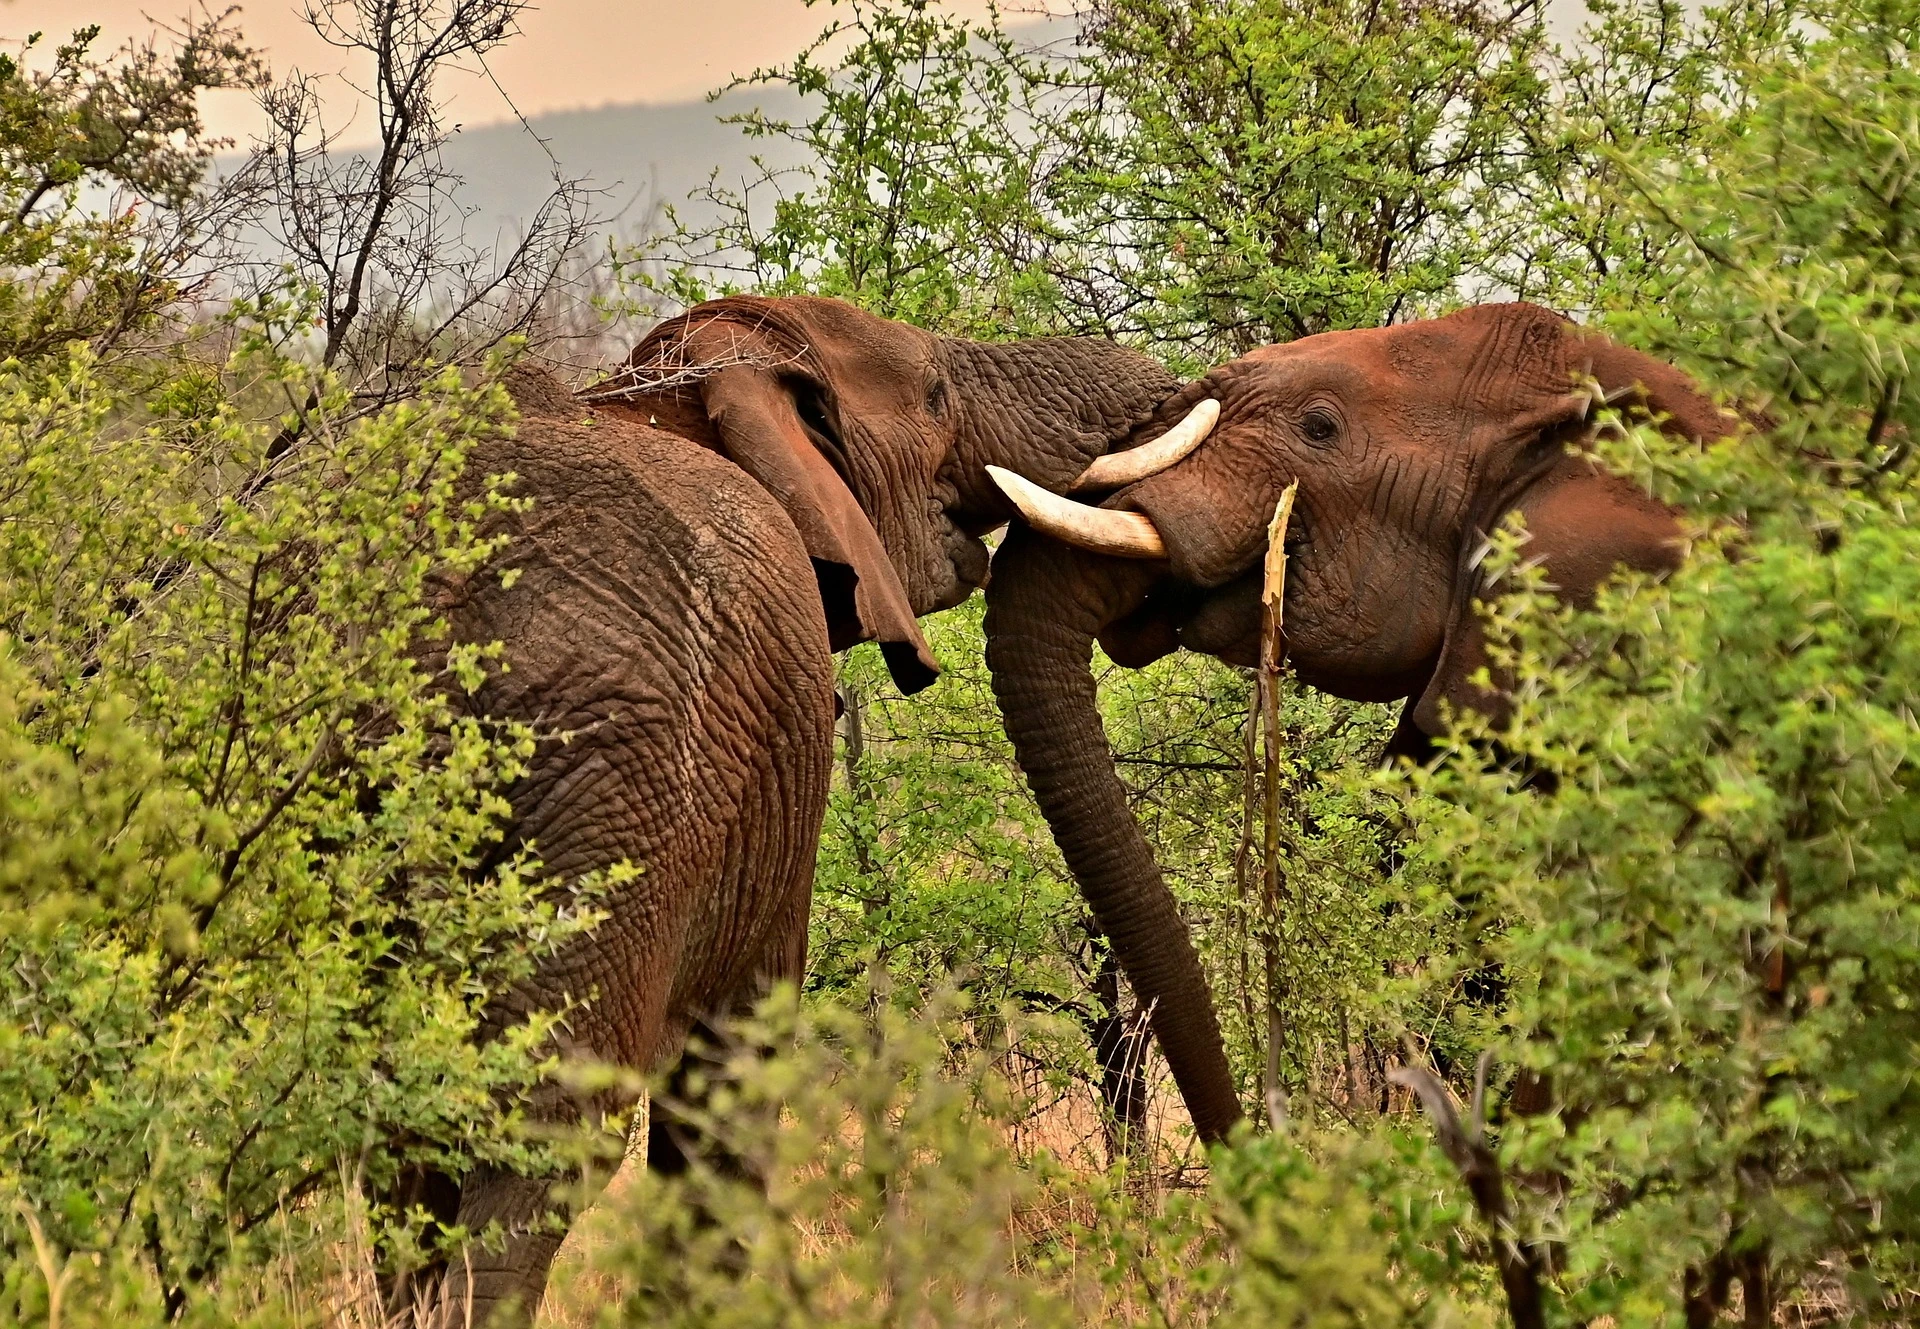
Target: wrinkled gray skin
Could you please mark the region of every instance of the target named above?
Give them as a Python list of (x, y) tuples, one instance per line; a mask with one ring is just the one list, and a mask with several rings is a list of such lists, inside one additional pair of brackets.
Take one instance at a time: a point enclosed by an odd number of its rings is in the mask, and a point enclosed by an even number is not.
[[(695, 1027), (738, 1011), (773, 981), (800, 977), (816, 845), (827, 798), (835, 710), (831, 650), (878, 638), (903, 689), (925, 687), (937, 672), (914, 618), (959, 602), (985, 578), (988, 557), (978, 538), (1011, 514), (981, 469), (992, 462), (1065, 486), (1177, 386), (1157, 363), (1104, 342), (1062, 339), (994, 346), (943, 340), (827, 300), (735, 298), (703, 305), (652, 333), (634, 354), (642, 397), (587, 410), (547, 378), (521, 378), (519, 431), (469, 460), (470, 478), (512, 471), (533, 509), (498, 519), (512, 539), (499, 564), (439, 591), (456, 641), (504, 642), (505, 664), (469, 703), (476, 713), (531, 721), (547, 736), (515, 789), (506, 855), (528, 842), (561, 880), (630, 860), (645, 872), (605, 900), (606, 923), (550, 962), (490, 1014), (495, 1029), (529, 1011), (592, 999), (567, 1020), (562, 1053), (652, 1071), (674, 1065)], [(548, 1180), (478, 1167), (463, 1180), (417, 1175), (394, 1198), (475, 1230), (496, 1222), (508, 1233), (503, 1249), (471, 1251), (471, 1278), (456, 1264), (440, 1293), (448, 1324), (529, 1321), (560, 1238)], [(614, 1091), (580, 1103), (556, 1091), (538, 1109), (550, 1118), (622, 1122), (631, 1098)], [(651, 1165), (673, 1171), (698, 1144), (667, 1112), (657, 1112), (648, 1145)]]
[(1289, 565), (1283, 620), (1289, 662), (1303, 681), (1344, 698), (1409, 701), (1390, 751), (1417, 757), (1441, 731), (1448, 706), (1497, 711), (1502, 702), (1473, 681), (1485, 658), (1474, 608), (1483, 538), (1511, 511), (1526, 517), (1529, 556), (1542, 562), (1562, 595), (1582, 601), (1619, 565), (1656, 572), (1676, 565), (1680, 531), (1673, 514), (1645, 493), (1566, 450), (1588, 428), (1591, 399), (1576, 383), (1594, 381), (1616, 402), (1649, 410), (1674, 434), (1703, 440), (1729, 432), (1730, 420), (1676, 369), (1588, 334), (1541, 308), (1510, 303), (1389, 328), (1327, 334), (1249, 353), (1173, 395), (1129, 444), (1155, 439), (1203, 398), (1221, 402), (1221, 418), (1207, 441), (1182, 462), (1113, 496), (1104, 505), (1149, 515), (1166, 545), (1166, 560), (1123, 560), (1071, 548), (1017, 523), (995, 556), (987, 598), (987, 655), (1010, 737), (1062, 850), (1152, 1021), (1202, 1138), (1220, 1139), (1241, 1117), (1207, 987), (1148, 843), (1132, 816), (1102, 732), (1088, 665), (1094, 639), (1121, 665), (1140, 666), (1183, 646), (1246, 666), (1258, 661), (1261, 569), (1269, 523), (1285, 486), (1301, 484), (1286, 537)]

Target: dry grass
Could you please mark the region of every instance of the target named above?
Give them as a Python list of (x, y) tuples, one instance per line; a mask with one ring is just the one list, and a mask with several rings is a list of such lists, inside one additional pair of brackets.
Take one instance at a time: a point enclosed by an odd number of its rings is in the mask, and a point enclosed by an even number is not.
[[(1025, 1088), (1030, 1110), (1001, 1130), (1009, 1153), (1028, 1164), (1046, 1160), (1044, 1171), (1051, 1179), (1007, 1215), (1013, 1250), (1048, 1252), (1047, 1267), (1020, 1269), (1071, 1301), (1076, 1324), (1161, 1325), (1168, 1329), (1200, 1329), (1217, 1321), (1220, 1293), (1197, 1290), (1184, 1263), (1199, 1253), (1193, 1247), (1152, 1252), (1159, 1268), (1114, 1267), (1112, 1250), (1088, 1249), (1085, 1235), (1114, 1220), (1097, 1196), (1118, 1175), (1132, 1215), (1158, 1214), (1171, 1196), (1205, 1189), (1209, 1174), (1165, 1065), (1157, 1059), (1149, 1067), (1151, 1089), (1146, 1136), (1123, 1170), (1110, 1172), (1099, 1098), (1084, 1082), (1048, 1092), (1038, 1068)], [(535, 1322), (538, 1329), (588, 1329), (631, 1291), (598, 1257), (627, 1234), (617, 1225), (634, 1221), (633, 1191), (644, 1169), (644, 1116), (632, 1150), (597, 1202), (576, 1221), (556, 1260), (547, 1293)], [(348, 1178), (344, 1235), (332, 1248), (328, 1275), (316, 1308), (312, 1291), (287, 1280), (290, 1303), (330, 1329), (474, 1329), (471, 1325), (443, 1323), (425, 1310), (389, 1318), (382, 1305), (364, 1204)], [(1847, 1293), (1844, 1268), (1837, 1265), (1778, 1309), (1773, 1322), (1783, 1329), (1803, 1329), (1854, 1322), (1859, 1316)], [(807, 1258), (825, 1260), (857, 1237), (836, 1215), (799, 1222), (800, 1250)], [(1737, 1289), (1722, 1322), (1742, 1322)]]
[[(1004, 1142), (1013, 1157), (1031, 1163), (1045, 1155), (1067, 1184), (1045, 1186), (1008, 1216), (1020, 1250), (1041, 1248), (1068, 1255), (1067, 1265), (1047, 1271), (1045, 1278), (1079, 1294), (1085, 1323), (1139, 1323), (1132, 1290), (1105, 1292), (1075, 1264), (1080, 1234), (1099, 1221), (1092, 1183), (1108, 1169), (1107, 1136), (1098, 1095), (1090, 1086), (1075, 1080), (1064, 1090), (1048, 1090), (1042, 1069), (1034, 1067), (1020, 1086), (1030, 1110), (1002, 1130)], [(618, 1303), (627, 1291), (618, 1279), (598, 1266), (596, 1258), (620, 1235), (611, 1224), (633, 1210), (625, 1201), (645, 1164), (642, 1150), (632, 1150), (598, 1202), (578, 1218), (560, 1251), (536, 1323), (539, 1329), (589, 1329), (601, 1308)], [(1151, 1089), (1145, 1130), (1124, 1170), (1124, 1186), (1134, 1201), (1151, 1210), (1173, 1192), (1203, 1189), (1208, 1176), (1203, 1154), (1194, 1141), (1189, 1117), (1158, 1054), (1147, 1068)], [(837, 1221), (810, 1221), (801, 1225), (802, 1248), (809, 1256), (824, 1257), (853, 1239), (853, 1233)], [(1144, 1318), (1174, 1325), (1183, 1320), (1149, 1312)]]

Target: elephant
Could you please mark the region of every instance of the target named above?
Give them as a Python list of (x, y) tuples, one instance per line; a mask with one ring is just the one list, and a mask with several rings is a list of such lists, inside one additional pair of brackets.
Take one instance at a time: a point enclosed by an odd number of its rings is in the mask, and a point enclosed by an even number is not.
[[(510, 381), (521, 414), (517, 430), (474, 451), (462, 485), (505, 474), (530, 506), (488, 518), (507, 544), (488, 567), (435, 585), (449, 643), (501, 643), (501, 659), (475, 694), (454, 697), (464, 714), (529, 722), (539, 735), (526, 772), (511, 788), (500, 860), (530, 847), (559, 882), (629, 862), (642, 870), (599, 901), (606, 919), (487, 1009), (483, 1036), (536, 1012), (567, 1009), (556, 1052), (651, 1073), (675, 1066), (696, 1029), (740, 1010), (773, 982), (801, 976), (815, 852), (827, 798), (836, 707), (832, 652), (875, 639), (903, 692), (925, 688), (939, 672), (915, 620), (965, 599), (987, 576), (983, 536), (1013, 513), (984, 468), (1004, 464), (1063, 489), (1149, 416), (1178, 383), (1151, 358), (1097, 339), (1051, 338), (991, 345), (938, 337), (828, 299), (739, 296), (703, 303), (650, 331), (606, 387), (579, 398), (537, 372)], [(406, 1307), (436, 1295), (449, 1323), (526, 1322), (537, 1307), (563, 1233), (550, 1179), (474, 1163), (463, 1175), (413, 1174), (389, 1200), (475, 1232), (497, 1223), (505, 1244), (471, 1246), (468, 1267), (397, 1283), (389, 1304)], [(610, 1089), (581, 1102), (552, 1086), (534, 1103), (535, 1116), (619, 1124), (634, 1094)], [(650, 1115), (649, 1165), (668, 1172), (688, 1165), (690, 1133), (665, 1109)]]
[(1301, 681), (1348, 700), (1407, 701), (1387, 753), (1420, 759), (1457, 707), (1500, 715), (1501, 695), (1475, 681), (1486, 659), (1475, 606), (1486, 537), (1509, 512), (1524, 515), (1528, 546), (1562, 597), (1582, 603), (1619, 566), (1658, 574), (1675, 568), (1685, 547), (1679, 513), (1568, 448), (1591, 428), (1596, 401), (1647, 414), (1673, 435), (1704, 441), (1731, 434), (1736, 421), (1675, 368), (1588, 332), (1543, 308), (1519, 303), (1477, 306), (1434, 320), (1320, 335), (1257, 350), (1202, 377), (1169, 398), (1131, 442), (1142, 448), (1201, 403), (1218, 402), (1219, 424), (1176, 462), (1090, 506), (1065, 498), (1044, 478), (997, 475), (1024, 513), (995, 555), (987, 595), (987, 652), (997, 699), (1019, 759), (1066, 858), (1157, 1033), (1200, 1137), (1221, 1140), (1242, 1118), (1206, 985), (1147, 841), (1133, 819), (1103, 737), (1088, 663), (1094, 639), (1121, 665), (1141, 666), (1183, 646), (1244, 666), (1258, 662), (1267, 530), (1284, 487), (1300, 482), (1284, 541), (1288, 564), (1282, 619), (1285, 656)]

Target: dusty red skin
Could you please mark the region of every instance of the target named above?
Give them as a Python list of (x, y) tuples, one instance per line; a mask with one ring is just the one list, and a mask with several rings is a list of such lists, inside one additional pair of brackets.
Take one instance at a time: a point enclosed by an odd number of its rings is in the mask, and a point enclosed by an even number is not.
[(988, 654), (1009, 732), (1057, 839), (1142, 1002), (1152, 1008), (1154, 1026), (1203, 1138), (1219, 1138), (1240, 1116), (1209, 998), (1185, 931), (1111, 764), (1086, 667), (1094, 638), (1121, 664), (1141, 665), (1182, 645), (1246, 665), (1258, 659), (1258, 583), (1268, 524), (1284, 486), (1297, 479), (1284, 620), (1289, 659), (1304, 681), (1350, 699), (1409, 700), (1394, 749), (1413, 754), (1438, 732), (1447, 705), (1496, 708), (1501, 700), (1468, 682), (1485, 657), (1472, 607), (1482, 538), (1511, 510), (1525, 514), (1530, 545), (1563, 595), (1584, 600), (1616, 566), (1669, 570), (1681, 555), (1675, 514), (1635, 487), (1567, 453), (1566, 443), (1587, 427), (1591, 398), (1579, 388), (1594, 379), (1616, 404), (1644, 406), (1676, 434), (1703, 440), (1728, 433), (1734, 421), (1673, 367), (1589, 334), (1542, 308), (1510, 303), (1384, 329), (1331, 333), (1250, 353), (1172, 395), (1131, 442), (1155, 438), (1204, 397), (1223, 404), (1212, 436), (1186, 460), (1107, 501), (1151, 516), (1168, 548), (1167, 561), (1147, 563), (1084, 554), (1018, 526), (996, 555), (988, 595)]
[[(1155, 361), (1108, 343), (1064, 338), (990, 346), (941, 339), (825, 299), (712, 301), (655, 330), (634, 353), (643, 367), (709, 366), (713, 372), (646, 376), (655, 391), (591, 408), (546, 376), (524, 375), (513, 386), (524, 417), (514, 437), (488, 444), (468, 464), (469, 483), (510, 471), (533, 509), (495, 519), (512, 540), (496, 565), (437, 591), (455, 640), (504, 643), (505, 664), (468, 703), (477, 713), (529, 721), (545, 736), (511, 798), (507, 854), (532, 841), (548, 872), (563, 880), (629, 860), (645, 871), (601, 903), (609, 918), (489, 1012), (490, 1027), (591, 995), (567, 1020), (563, 1052), (651, 1072), (675, 1064), (694, 1025), (737, 1010), (774, 979), (798, 977), (832, 755), (833, 649), (877, 638), (903, 690), (925, 686), (937, 672), (914, 617), (958, 602), (984, 579), (988, 559), (978, 539), (1011, 511), (982, 471), (988, 463), (1018, 468), (1064, 487), (1178, 386)], [(480, 1250), (448, 1280), (446, 1323), (528, 1322), (561, 1235), (538, 1224), (555, 1212), (548, 1181), (480, 1167), (462, 1179), (415, 1174), (391, 1198), (475, 1229), (497, 1220), (509, 1233), (504, 1249)], [(557, 1090), (536, 1109), (554, 1120), (603, 1113), (618, 1123), (631, 1096), (612, 1091), (582, 1103)], [(649, 1162), (666, 1170), (682, 1164), (688, 1135), (664, 1108), (653, 1114)]]

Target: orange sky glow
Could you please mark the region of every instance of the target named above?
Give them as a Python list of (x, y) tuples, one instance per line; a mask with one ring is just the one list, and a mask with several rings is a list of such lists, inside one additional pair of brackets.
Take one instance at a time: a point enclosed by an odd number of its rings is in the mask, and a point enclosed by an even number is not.
[[(829, 22), (833, 12), (825, 2), (809, 7), (801, 0), (540, 0), (523, 15), (520, 32), (489, 60), (491, 80), (477, 69), (454, 75), (446, 85), (453, 119), (472, 126), (513, 118), (507, 98), (526, 116), (619, 103), (694, 100), (731, 77), (787, 59)], [(83, 24), (100, 23), (103, 47), (148, 35), (159, 22), (177, 28), (190, 0), (0, 0), (0, 41), (13, 48), (32, 31), (45, 31), (49, 42)], [(241, 8), (240, 27), (265, 52), (275, 72), (350, 73), (341, 54), (318, 40), (289, 0), (251, 0)], [(248, 96), (237, 94), (209, 94), (202, 103), (209, 133), (244, 141), (259, 122)], [(353, 110), (354, 94), (340, 86), (329, 99), (330, 119), (342, 123)], [(987, 0), (948, 0), (949, 11), (971, 17), (986, 14)], [(369, 138), (364, 112), (342, 136), (349, 143)]]

